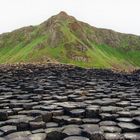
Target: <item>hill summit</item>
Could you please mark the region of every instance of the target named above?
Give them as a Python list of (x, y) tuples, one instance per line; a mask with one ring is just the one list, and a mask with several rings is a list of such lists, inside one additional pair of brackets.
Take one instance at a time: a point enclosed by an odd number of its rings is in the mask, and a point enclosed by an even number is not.
[(37, 26), (33, 26), (25, 27), (21, 28), (9, 33), (5, 33), (0, 35), (0, 63), (13, 63), (22, 62), (26, 63), (39, 62), (43, 63), (52, 62), (56, 62), (63, 63), (72, 64), (84, 67), (108, 68), (121, 69), (127, 69), (136, 68), (140, 66), (140, 36), (128, 34), (119, 33), (111, 30), (98, 28), (89, 25), (89, 24), (79, 21), (73, 16), (69, 16), (66, 12), (62, 11), (57, 15), (53, 16), (46, 21)]

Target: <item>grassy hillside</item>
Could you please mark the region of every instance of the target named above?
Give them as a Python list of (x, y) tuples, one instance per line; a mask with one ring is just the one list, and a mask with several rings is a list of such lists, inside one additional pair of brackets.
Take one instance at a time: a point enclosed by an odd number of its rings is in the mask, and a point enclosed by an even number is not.
[(122, 69), (130, 69), (140, 67), (140, 37), (138, 36), (119, 33), (109, 30), (103, 29), (99, 29), (91, 26), (85, 23), (77, 21), (74, 17), (68, 16), (66, 13), (62, 12), (57, 15), (52, 17), (43, 23), (37, 26), (26, 27), (13, 31), (13, 32), (0, 35), (0, 63), (6, 63), (29, 62), (36, 62), (47, 63), (48, 61), (72, 64), (84, 67), (109, 68)]

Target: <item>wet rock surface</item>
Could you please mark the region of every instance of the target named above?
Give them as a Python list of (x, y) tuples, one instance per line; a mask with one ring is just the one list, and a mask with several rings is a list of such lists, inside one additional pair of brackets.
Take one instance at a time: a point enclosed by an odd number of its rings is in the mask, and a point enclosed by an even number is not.
[(12, 66), (0, 66), (0, 140), (121, 140), (127, 140), (131, 139), (140, 140), (140, 70), (131, 74), (113, 73), (112, 71), (106, 70), (84, 69), (77, 67), (61, 65), (39, 65), (37, 66), (28, 64), (30, 65)]

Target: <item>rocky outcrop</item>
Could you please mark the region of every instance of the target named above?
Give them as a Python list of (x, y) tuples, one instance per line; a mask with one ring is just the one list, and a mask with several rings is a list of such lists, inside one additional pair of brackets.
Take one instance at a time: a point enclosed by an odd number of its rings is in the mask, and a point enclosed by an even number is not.
[(140, 75), (139, 71), (135, 72), (131, 74), (115, 73), (109, 70), (84, 69), (79, 67), (58, 64), (58, 65), (51, 64), (45, 65), (33, 65), (29, 64), (27, 65), (6, 65), (0, 66), (0, 140), (32, 140), (34, 139), (41, 140), (109, 140), (132, 139), (139, 140), (140, 136), (140, 109), (139, 111), (140, 103)]
[(74, 55), (70, 57), (71, 59), (75, 61), (88, 62), (88, 58), (83, 56), (74, 56)]

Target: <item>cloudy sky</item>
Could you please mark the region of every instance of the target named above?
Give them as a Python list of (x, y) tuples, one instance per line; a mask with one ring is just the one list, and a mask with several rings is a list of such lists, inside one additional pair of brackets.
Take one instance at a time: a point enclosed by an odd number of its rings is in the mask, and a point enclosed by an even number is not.
[(12, 31), (12, 30), (25, 26), (32, 25), (36, 25), (48, 19), (49, 17), (58, 13), (61, 11), (65, 11), (69, 14), (74, 16), (78, 19), (82, 21), (86, 22), (94, 26), (99, 27), (112, 29), (120, 32), (136, 34), (140, 35), (140, 0), (0, 0), (0, 33)]

